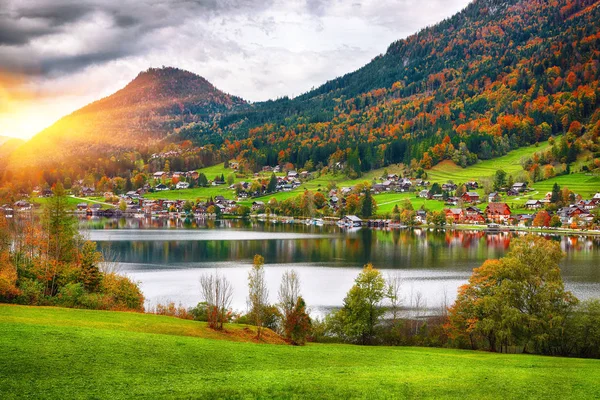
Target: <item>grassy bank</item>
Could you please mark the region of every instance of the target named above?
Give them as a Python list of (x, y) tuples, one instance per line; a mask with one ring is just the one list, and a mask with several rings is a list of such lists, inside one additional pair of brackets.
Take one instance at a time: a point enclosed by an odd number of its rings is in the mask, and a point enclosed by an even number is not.
[[(239, 340), (219, 340), (198, 323), (148, 315), (30, 307), (0, 306), (0, 367), (1, 371), (0, 390), (3, 398), (329, 398), (547, 398), (594, 398), (600, 396), (600, 361), (517, 355), (502, 355), (479, 352), (439, 349), (312, 344), (305, 347), (253, 343)], [(203, 334), (188, 334), (197, 330)]]

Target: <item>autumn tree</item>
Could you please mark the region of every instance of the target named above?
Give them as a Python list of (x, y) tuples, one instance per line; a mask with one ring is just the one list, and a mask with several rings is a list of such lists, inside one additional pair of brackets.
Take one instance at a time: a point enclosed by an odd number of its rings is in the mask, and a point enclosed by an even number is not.
[(533, 221), (533, 226), (538, 227), (546, 227), (550, 225), (551, 219), (551, 218), (547, 211), (543, 210), (540, 210), (536, 215)]
[(305, 343), (310, 332), (311, 324), (310, 318), (306, 311), (306, 305), (300, 294), (300, 281), (297, 274), (294, 270), (284, 271), (278, 294), (279, 303), (278, 306), (282, 321), (282, 327), (283, 335), (294, 344), (301, 345)]
[(509, 346), (518, 346), (526, 353), (530, 347), (541, 353), (552, 353), (552, 343), (563, 335), (566, 319), (577, 300), (571, 293), (565, 290), (558, 264), (563, 256), (559, 243), (536, 236), (530, 235), (513, 240), (508, 254), (500, 260), (488, 260), (480, 267), (474, 270), (468, 283), (460, 288), (457, 299), (449, 314), (449, 332), (451, 337), (458, 341), (464, 341), (474, 347), (483, 341), (491, 351), (501, 351)]
[(97, 292), (100, 286), (102, 278), (102, 275), (99, 268), (99, 265), (102, 261), (102, 253), (98, 252), (96, 248), (96, 244), (93, 242), (87, 241), (84, 242), (80, 251), (80, 273), (79, 280), (83, 285), (84, 289), (89, 292)]
[(257, 339), (261, 338), (265, 314), (265, 310), (268, 305), (268, 289), (266, 283), (264, 268), (264, 257), (255, 254), (252, 267), (248, 275), (249, 301), (251, 315), (254, 323), (257, 328)]

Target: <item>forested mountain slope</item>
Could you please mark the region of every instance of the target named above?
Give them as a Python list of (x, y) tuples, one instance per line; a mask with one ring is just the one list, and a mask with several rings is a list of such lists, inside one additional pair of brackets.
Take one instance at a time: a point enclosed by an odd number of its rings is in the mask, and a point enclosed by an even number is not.
[(260, 103), (222, 118), (218, 131), (205, 131), (196, 127), (182, 130), (183, 137), (193, 138), (200, 144), (213, 143), (219, 145), (233, 157), (240, 155), (254, 166), (290, 162), (301, 168), (309, 159), (314, 164), (348, 160), (362, 171), (396, 162), (416, 163), (426, 168), (444, 159), (451, 159), (462, 166), (501, 155), (513, 148), (543, 140), (552, 135), (569, 132), (563, 144), (565, 155), (572, 146), (587, 147), (597, 152), (598, 120), (600, 37), (600, 8), (597, 0), (476, 0), (454, 17), (390, 45), (386, 53), (354, 72), (329, 82), (317, 89), (295, 98)]
[(197, 75), (174, 68), (148, 69), (117, 93), (89, 105), (62, 119), (16, 151), (11, 159), (11, 166), (35, 165), (40, 170), (59, 169), (54, 179), (68, 169), (74, 178), (94, 169), (97, 175), (130, 175), (149, 161), (152, 154), (187, 139), (200, 148), (186, 148), (178, 153), (178, 163), (190, 168), (236, 158), (255, 171), (266, 165), (291, 163), (297, 168), (313, 169), (342, 162), (351, 176), (393, 163), (405, 162), (413, 170), (427, 169), (445, 159), (464, 166), (505, 154), (512, 149), (561, 135), (560, 141), (546, 158), (531, 166), (560, 165), (563, 170), (582, 153), (592, 160), (599, 157), (600, 103), (600, 1), (593, 0), (475, 0), (460, 13), (405, 39), (391, 44), (386, 52), (358, 70), (328, 82), (316, 89), (297, 97), (250, 104), (239, 98), (225, 94)]

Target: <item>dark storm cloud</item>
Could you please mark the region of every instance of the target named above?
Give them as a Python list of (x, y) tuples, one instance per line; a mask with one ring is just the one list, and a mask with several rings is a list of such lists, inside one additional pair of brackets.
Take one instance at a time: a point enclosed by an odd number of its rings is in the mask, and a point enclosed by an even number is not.
[[(76, 1), (42, 0), (25, 1), (17, 0), (0, 0), (0, 70), (32, 75), (64, 74), (80, 70), (92, 65), (96, 65), (138, 54), (148, 49), (148, 36), (165, 29), (175, 29), (190, 19), (206, 21), (219, 16), (259, 12), (270, 5), (270, 1), (248, 0), (167, 0), (163, 1), (113, 0), (92, 0)], [(80, 51), (70, 52), (68, 48), (62, 48), (62, 41), (69, 42), (63, 46), (72, 46), (72, 42), (81, 42)], [(153, 43), (155, 47), (167, 44), (171, 38), (166, 34)], [(81, 29), (81, 24), (85, 24), (85, 29)]]

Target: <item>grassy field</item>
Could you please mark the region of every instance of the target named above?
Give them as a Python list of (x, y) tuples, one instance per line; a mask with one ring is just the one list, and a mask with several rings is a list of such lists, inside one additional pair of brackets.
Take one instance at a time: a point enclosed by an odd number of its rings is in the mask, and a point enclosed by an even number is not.
[(600, 394), (600, 361), (519, 355), (507, 355), (455, 350), (400, 347), (364, 347), (348, 345), (313, 344), (303, 347), (223, 340), (211, 338), (203, 324), (150, 315), (10, 306), (0, 306), (0, 391), (3, 399), (34, 398), (309, 398), (337, 399), (342, 398), (386, 399), (393, 398), (458, 398), (462, 399), (531, 398), (558, 399), (567, 398), (597, 398)]
[(462, 182), (462, 183), (473, 180), (478, 180), (484, 177), (490, 177), (494, 175), (497, 170), (501, 169), (508, 173), (513, 175), (523, 171), (520, 162), (522, 158), (530, 156), (536, 152), (547, 150), (550, 146), (547, 141), (537, 144), (521, 148), (511, 151), (504, 156), (489, 160), (482, 161), (470, 166), (463, 168), (449, 161), (442, 162), (427, 171), (429, 181), (443, 183), (451, 180), (457, 183)]
[(580, 194), (585, 199), (589, 199), (596, 193), (600, 192), (600, 175), (595, 175), (583, 173), (558, 176), (544, 181), (537, 182), (532, 186), (540, 193), (533, 198), (543, 198), (547, 193), (552, 191), (554, 183), (558, 183), (562, 188), (566, 187), (575, 193)]

